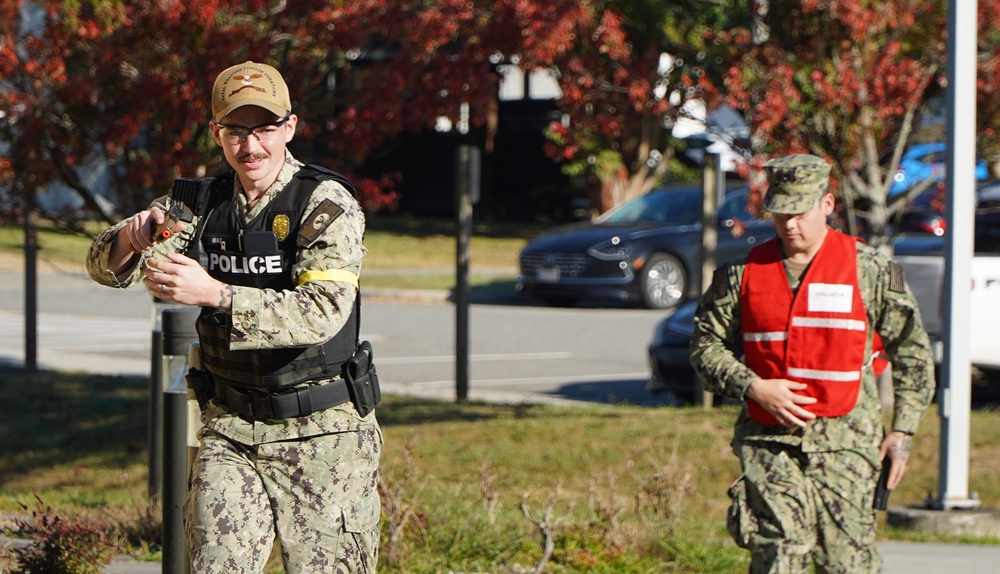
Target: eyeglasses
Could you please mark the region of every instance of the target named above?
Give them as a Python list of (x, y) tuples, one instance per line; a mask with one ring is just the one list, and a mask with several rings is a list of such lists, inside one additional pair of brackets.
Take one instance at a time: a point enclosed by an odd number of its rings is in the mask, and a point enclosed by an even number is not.
[(266, 123), (251, 127), (244, 126), (223, 124), (213, 120), (213, 123), (220, 128), (219, 133), (221, 138), (227, 143), (231, 145), (243, 144), (251, 134), (261, 143), (269, 143), (281, 131), (280, 128), (284, 126), (291, 116), (289, 115), (275, 122)]

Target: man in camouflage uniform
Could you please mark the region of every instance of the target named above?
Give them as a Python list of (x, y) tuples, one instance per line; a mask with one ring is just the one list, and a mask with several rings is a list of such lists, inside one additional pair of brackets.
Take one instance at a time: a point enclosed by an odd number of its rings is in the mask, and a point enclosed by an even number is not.
[[(358, 277), (363, 255), (364, 214), (346, 187), (351, 184), (329, 171), (297, 161), (285, 148), (294, 135), (298, 116), (292, 114), (288, 89), (278, 71), (268, 65), (248, 62), (224, 70), (213, 87), (211, 132), (233, 170), (209, 181), (215, 202), (186, 225), (175, 226), (169, 240), (154, 243), (153, 236), (170, 204), (166, 198), (102, 233), (92, 245), (87, 262), (90, 276), (99, 283), (121, 289), (142, 281), (156, 298), (202, 308), (198, 326), (203, 361), (211, 375), (214, 398), (203, 405), (199, 452), (193, 467), (185, 515), (185, 529), (194, 573), (262, 573), (276, 537), (280, 541), (285, 572), (373, 573), (376, 569), (380, 507), (377, 485), (382, 434), (373, 412), (359, 412), (341, 376), (341, 362), (357, 348)], [(306, 380), (286, 374), (288, 365), (308, 367)], [(180, 253), (192, 245), (204, 251), (201, 261)], [(330, 349), (329, 341), (341, 341), (347, 350)]]
[[(772, 160), (764, 166), (770, 186), (763, 205), (771, 213), (778, 237), (718, 269), (697, 310), (691, 346), (692, 364), (710, 391), (744, 402), (736, 423), (732, 445), (744, 472), (730, 488), (729, 531), (738, 545), (751, 550), (751, 573), (809, 573), (811, 562), (820, 573), (879, 572), (882, 561), (875, 544), (874, 492), (884, 458), (892, 459), (888, 487), (896, 487), (906, 471), (912, 436), (934, 392), (933, 357), (915, 300), (898, 265), (872, 248), (829, 228), (826, 222), (836, 203), (828, 188), (829, 165), (814, 155), (797, 154)], [(886, 364), (878, 357), (880, 349), (891, 359), (895, 401), (891, 432), (885, 434), (876, 378)]]

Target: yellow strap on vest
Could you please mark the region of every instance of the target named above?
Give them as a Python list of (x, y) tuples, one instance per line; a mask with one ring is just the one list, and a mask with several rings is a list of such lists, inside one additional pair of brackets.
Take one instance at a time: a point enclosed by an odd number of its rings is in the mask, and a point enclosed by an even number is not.
[(341, 269), (328, 269), (319, 271), (307, 271), (301, 274), (298, 279), (298, 286), (313, 281), (336, 281), (352, 284), (356, 289), (359, 288), (359, 277), (354, 273)]

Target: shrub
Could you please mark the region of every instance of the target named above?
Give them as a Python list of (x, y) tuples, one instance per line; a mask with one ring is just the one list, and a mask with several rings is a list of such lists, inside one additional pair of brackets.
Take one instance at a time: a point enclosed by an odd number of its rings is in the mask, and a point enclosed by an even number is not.
[[(100, 574), (102, 566), (110, 563), (117, 545), (110, 534), (91, 519), (73, 519), (60, 517), (36, 495), (36, 509), (32, 511), (29, 519), (19, 519), (15, 521), (18, 534), (35, 541), (30, 546), (14, 550), (19, 571), (28, 574)], [(23, 510), (29, 510), (22, 503)]]

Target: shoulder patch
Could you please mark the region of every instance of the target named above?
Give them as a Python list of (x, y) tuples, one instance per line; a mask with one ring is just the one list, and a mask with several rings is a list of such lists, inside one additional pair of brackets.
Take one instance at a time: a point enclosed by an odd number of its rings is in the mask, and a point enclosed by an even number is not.
[(708, 297), (712, 300), (720, 299), (728, 294), (728, 267), (724, 266), (716, 269), (713, 274), (712, 282), (707, 293)]
[(298, 234), (297, 240), (297, 244), (303, 248), (307, 248), (313, 245), (326, 228), (338, 217), (344, 212), (339, 206), (329, 199), (324, 199), (309, 215), (304, 221)]
[(890, 261), (889, 270), (889, 290), (893, 292), (900, 293), (905, 292), (905, 282), (903, 270), (899, 264), (894, 261)]

